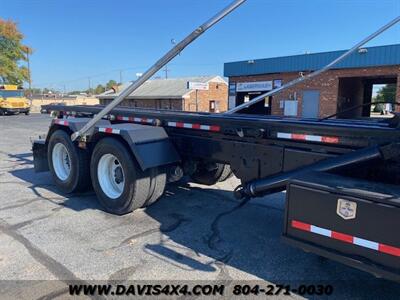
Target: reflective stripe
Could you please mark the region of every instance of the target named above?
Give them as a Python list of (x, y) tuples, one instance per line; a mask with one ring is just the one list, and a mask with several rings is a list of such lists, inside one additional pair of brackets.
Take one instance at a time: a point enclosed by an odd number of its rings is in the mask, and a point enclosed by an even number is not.
[(291, 134), (289, 133), (284, 133), (278, 132), (277, 135), (278, 138), (291, 139)]
[(307, 135), (306, 138), (307, 141), (313, 141), (320, 142), (322, 141), (322, 137), (321, 136)]
[(332, 230), (328, 230), (324, 228), (319, 227), (312, 225), (311, 224), (311, 229), (310, 231), (317, 234), (323, 235), (329, 237), (331, 237), (332, 232), (330, 231)]
[[(166, 124), (170, 127), (173, 127), (191, 129), (205, 130), (208, 131), (219, 132), (221, 129), (221, 127), (216, 125), (205, 125), (189, 123), (179, 122), (169, 122)], [(136, 117), (116, 116), (116, 119), (122, 121), (132, 122), (139, 123), (143, 123), (152, 124), (154, 120), (155, 119), (142, 118)]]
[(277, 134), (277, 138), (307, 141), (317, 142), (330, 143), (339, 143), (339, 139), (338, 137), (324, 136), (313, 135), (301, 134), (278, 132)]
[(65, 120), (57, 119), (55, 119), (54, 122), (56, 124), (65, 126), (69, 126), (69, 122)]
[(153, 121), (153, 119), (144, 118), (134, 117), (120, 116), (116, 116), (116, 119), (122, 121), (132, 122), (139, 123), (146, 123), (151, 124)]
[(379, 249), (379, 245), (378, 243), (367, 240), (361, 238), (355, 237), (353, 241), (354, 244), (364, 247), (374, 250), (378, 250)]
[(177, 122), (169, 122), (166, 124), (170, 127), (173, 127), (191, 129), (196, 129), (210, 131), (217, 132), (221, 130), (220, 126), (214, 125), (205, 125), (189, 123)]
[(101, 127), (97, 130), (100, 132), (115, 134), (120, 134), (120, 130), (118, 129), (116, 129), (110, 128)]
[(300, 230), (320, 235), (340, 241), (356, 245), (362, 247), (377, 251), (383, 253), (395, 256), (400, 257), (400, 248), (376, 242), (353, 236), (343, 233), (327, 229), (292, 219), (291, 223), (291, 227)]

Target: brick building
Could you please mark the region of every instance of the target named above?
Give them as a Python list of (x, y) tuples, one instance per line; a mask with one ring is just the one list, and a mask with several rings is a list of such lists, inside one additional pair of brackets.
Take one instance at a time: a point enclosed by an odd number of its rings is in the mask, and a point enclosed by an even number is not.
[[(165, 79), (159, 79), (149, 80), (136, 90), (121, 103), (121, 106), (162, 109), (208, 112), (222, 112), (227, 110), (228, 86), (224, 79), (219, 76), (202, 76), (196, 77)], [(123, 86), (112, 90), (108, 91), (98, 96), (101, 104), (108, 104), (127, 86)], [(202, 83), (208, 85), (208, 90), (202, 90), (188, 89), (188, 82)]]
[[(304, 82), (262, 101), (247, 109), (247, 113), (256, 113), (305, 117), (323, 117), (337, 113), (340, 118), (353, 118), (370, 116), (371, 106), (367, 103), (371, 102), (374, 85), (387, 84), (396, 85), (396, 99), (400, 102), (400, 44), (395, 45), (381, 46), (360, 49), (345, 59), (332, 69), (310, 80)], [(229, 78), (229, 107), (233, 107), (250, 100), (265, 92), (282, 85), (301, 76), (321, 68), (345, 52), (345, 51), (328, 52), (253, 60), (225, 63), (224, 68), (224, 75)], [(349, 111), (350, 107), (361, 106), (356, 109)], [(399, 112), (399, 106), (395, 109)]]

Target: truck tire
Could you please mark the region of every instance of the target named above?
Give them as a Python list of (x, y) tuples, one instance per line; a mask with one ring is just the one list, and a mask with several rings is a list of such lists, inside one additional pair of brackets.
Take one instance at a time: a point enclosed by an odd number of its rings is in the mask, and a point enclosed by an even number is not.
[(166, 167), (155, 167), (157, 168), (153, 168), (150, 172), (150, 176), (151, 180), (149, 194), (148, 198), (145, 203), (144, 206), (149, 206), (156, 202), (163, 194), (164, 193), (167, 180), (167, 174), (165, 168)]
[(93, 151), (90, 166), (92, 184), (99, 201), (106, 211), (114, 214), (121, 215), (129, 213), (138, 208), (142, 207), (149, 198), (150, 186), (150, 180), (149, 171), (143, 172), (137, 163), (132, 154), (125, 145), (115, 138), (108, 137), (99, 141), (96, 145)]
[(219, 177), (218, 181), (221, 182), (222, 182), (232, 177), (233, 175), (233, 173), (230, 167), (230, 165), (228, 165), (224, 164), (224, 167), (222, 172), (220, 176)]
[(191, 176), (192, 181), (200, 184), (209, 185), (213, 185), (217, 183), (217, 182), (221, 182), (227, 179), (232, 176), (232, 172), (230, 166), (225, 164), (217, 163), (211, 164), (200, 164), (195, 172)]
[(68, 133), (62, 130), (56, 130), (50, 137), (48, 145), (48, 162), (50, 171), (56, 184), (63, 192), (68, 193), (79, 192), (84, 191), (90, 187), (89, 156), (87, 152), (77, 147), (72, 141)]

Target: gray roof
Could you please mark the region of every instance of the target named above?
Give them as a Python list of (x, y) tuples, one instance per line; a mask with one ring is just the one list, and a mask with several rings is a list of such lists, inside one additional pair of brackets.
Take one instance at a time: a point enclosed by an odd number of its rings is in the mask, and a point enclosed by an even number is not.
[[(219, 76), (213, 76), (203, 76), (193, 77), (179, 78), (161, 79), (157, 79), (149, 80), (146, 82), (130, 95), (126, 99), (182, 99), (183, 96), (192, 90), (187, 89), (187, 81), (207, 83), (211, 81), (226, 82)], [(115, 98), (121, 91), (127, 87), (131, 83), (126, 83), (119, 88), (119, 92), (116, 93), (112, 90), (107, 91), (99, 95), (98, 94), (98, 98), (104, 99)]]
[[(320, 69), (344, 53), (346, 50), (337, 51), (298, 55), (261, 59), (224, 63), (224, 76), (228, 77), (254, 75), (286, 72), (309, 71)], [(400, 44), (388, 45), (364, 48), (364, 51), (357, 51), (346, 58), (341, 62), (334, 66), (333, 69), (358, 68), (393, 65), (400, 65)]]

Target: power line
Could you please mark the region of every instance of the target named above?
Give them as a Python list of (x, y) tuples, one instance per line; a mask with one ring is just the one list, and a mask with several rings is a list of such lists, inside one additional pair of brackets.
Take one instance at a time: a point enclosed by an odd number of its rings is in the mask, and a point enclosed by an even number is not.
[[(136, 67), (123, 68), (110, 70), (105, 72), (78, 77), (74, 79), (69, 79), (51, 82), (47, 82), (37, 83), (33, 84), (37, 87), (40, 86), (47, 86), (56, 85), (63, 86), (68, 83), (80, 82), (84, 82), (90, 78), (92, 79), (118, 72), (116, 75), (119, 75), (119, 79), (122, 84), (123, 78), (123, 72), (133, 70), (141, 70), (148, 67), (146, 66), (134, 66)], [(214, 63), (189, 63), (169, 64), (163, 71), (165, 72), (165, 78), (168, 78), (170, 70), (168, 66), (216, 66), (223, 65), (223, 62), (216, 62)]]

